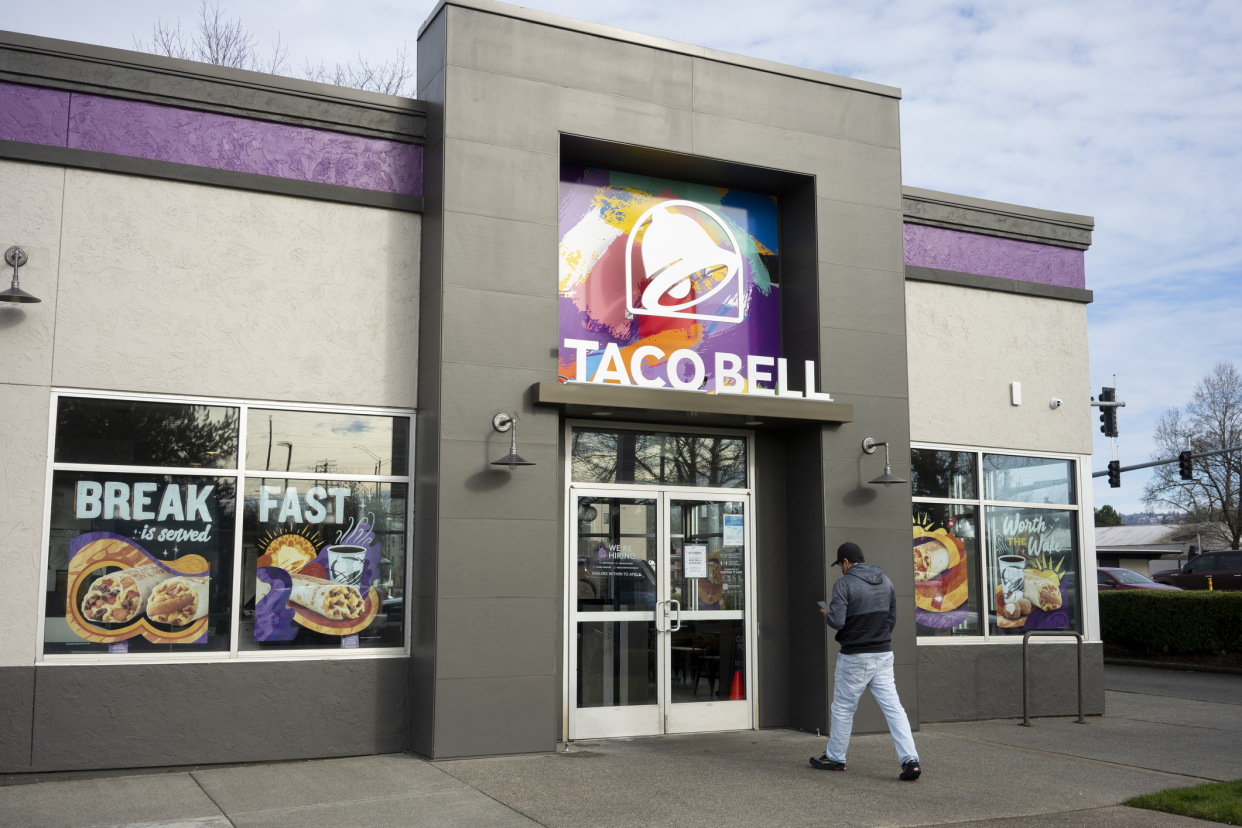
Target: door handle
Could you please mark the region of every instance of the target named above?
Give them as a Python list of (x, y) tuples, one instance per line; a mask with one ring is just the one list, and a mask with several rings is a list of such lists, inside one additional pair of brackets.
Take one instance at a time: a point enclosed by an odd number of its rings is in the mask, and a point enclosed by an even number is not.
[(668, 603), (677, 605), (676, 610), (677, 614), (676, 621), (676, 627), (673, 627), (670, 622), (669, 632), (678, 631), (681, 629), (680, 613), (681, 609), (680, 601), (676, 599), (670, 599)]
[(660, 611), (661, 605), (668, 603), (668, 601), (662, 600), (655, 603), (655, 627), (657, 633), (671, 631), (660, 627)]

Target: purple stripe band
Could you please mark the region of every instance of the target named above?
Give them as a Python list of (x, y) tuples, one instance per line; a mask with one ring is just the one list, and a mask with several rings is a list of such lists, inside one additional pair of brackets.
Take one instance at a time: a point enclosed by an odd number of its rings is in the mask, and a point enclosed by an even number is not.
[(0, 82), (0, 139), (57, 146), (396, 194), (418, 196), (422, 194), (422, 147), (389, 140), (153, 104)]
[(913, 224), (904, 224), (905, 264), (910, 265), (1085, 290), (1085, 251), (1075, 249)]
[(67, 129), (70, 106), (70, 93), (62, 91), (8, 83), (0, 83), (0, 139), (48, 145), (67, 146)]

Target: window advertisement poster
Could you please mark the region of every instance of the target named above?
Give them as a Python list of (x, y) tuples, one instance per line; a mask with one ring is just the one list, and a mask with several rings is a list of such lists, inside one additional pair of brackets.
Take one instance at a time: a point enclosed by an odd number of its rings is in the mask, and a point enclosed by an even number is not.
[(922, 636), (953, 635), (978, 635), (980, 631), (980, 617), (978, 606), (977, 507), (916, 503), (913, 507), (913, 555), (917, 633)]
[(110, 472), (54, 471), (49, 567), (48, 603), (45, 618), (45, 652), (52, 654), (208, 651), (229, 650), (236, 482), (233, 478)]
[(559, 197), (559, 270), (558, 307), (561, 380), (741, 393), (753, 387), (776, 389), (780, 346), (778, 211), (776, 197), (566, 163), (562, 164)]
[(250, 616), (240, 644), (244, 649), (319, 647), (353, 648), (399, 644), (402, 602), (394, 589), (405, 534), (406, 484), (345, 481), (273, 480), (269, 478), (247, 480), (243, 538), (245, 550), (248, 600), (243, 615)]
[(1078, 568), (1075, 529), (1077, 512), (1065, 510), (986, 506), (989, 559), (989, 576), (993, 606), (988, 609), (992, 619), (992, 634), (1002, 634), (1006, 631), (1072, 629), (1081, 632), (1077, 609)]
[(744, 515), (723, 515), (723, 546), (744, 546)]

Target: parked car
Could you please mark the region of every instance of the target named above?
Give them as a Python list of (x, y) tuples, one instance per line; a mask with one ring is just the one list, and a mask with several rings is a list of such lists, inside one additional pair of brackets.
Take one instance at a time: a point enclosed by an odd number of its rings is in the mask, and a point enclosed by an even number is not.
[(1122, 568), (1102, 567), (1097, 569), (1097, 576), (1098, 590), (1103, 591), (1144, 589), (1153, 590), (1176, 590), (1180, 591), (1180, 587), (1158, 583), (1132, 570)]
[(1242, 590), (1242, 551), (1219, 551), (1217, 552), (1206, 552), (1196, 557), (1179, 570), (1166, 570), (1157, 574), (1154, 579), (1156, 583), (1174, 586), (1187, 590), (1208, 590), (1208, 577), (1212, 578), (1212, 588), (1216, 590)]

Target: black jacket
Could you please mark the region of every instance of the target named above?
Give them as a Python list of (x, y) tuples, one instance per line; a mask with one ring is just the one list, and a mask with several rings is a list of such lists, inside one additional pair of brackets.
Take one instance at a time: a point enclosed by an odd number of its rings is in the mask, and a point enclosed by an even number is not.
[(881, 653), (891, 651), (891, 632), (896, 622), (896, 600), (894, 586), (877, 565), (864, 563), (851, 565), (847, 574), (834, 584), (826, 623), (838, 631), (834, 639), (841, 645), (841, 654)]

